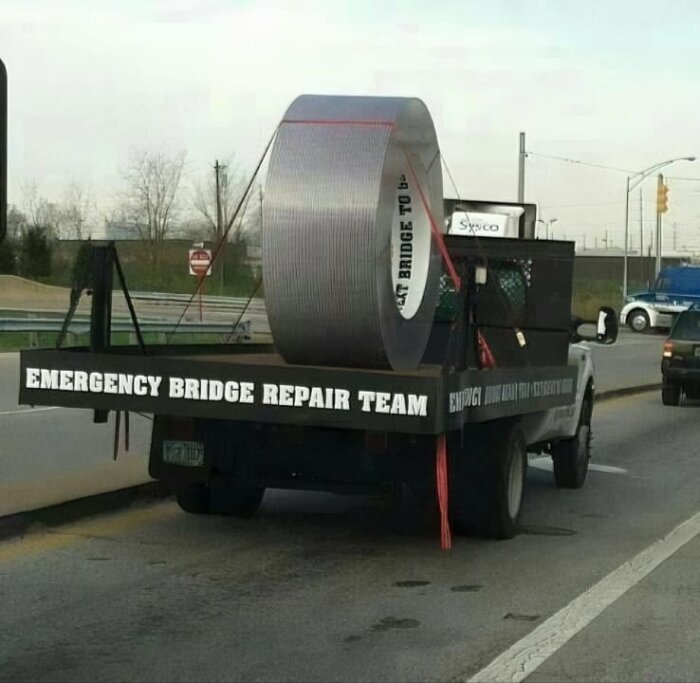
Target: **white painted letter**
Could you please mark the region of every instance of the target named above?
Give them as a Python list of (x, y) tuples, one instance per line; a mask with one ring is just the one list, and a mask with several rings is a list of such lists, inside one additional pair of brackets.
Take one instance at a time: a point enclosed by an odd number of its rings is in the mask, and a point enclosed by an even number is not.
[(239, 400), (239, 387), (238, 382), (234, 381), (227, 381), (224, 387), (224, 396), (226, 401), (232, 403), (237, 403)]
[(349, 401), (350, 397), (350, 392), (345, 389), (335, 389), (335, 398), (334, 409), (339, 410), (350, 411), (350, 405)]
[(169, 397), (172, 398), (179, 399), (183, 398), (184, 394), (184, 379), (177, 377), (169, 377)]
[(74, 376), (74, 391), (81, 392), (88, 392), (88, 374), (83, 371), (75, 371)]
[(95, 393), (102, 393), (103, 389), (103, 378), (101, 373), (97, 372), (91, 372), (89, 378), (89, 388), (90, 392)]
[(362, 406), (361, 410), (364, 412), (371, 412), (371, 404), (375, 399), (375, 392), (370, 391), (360, 390), (358, 393), (358, 400), (362, 401)]
[(300, 407), (304, 405), (308, 400), (310, 395), (310, 388), (303, 386), (295, 386), (294, 405), (296, 407)]
[(163, 377), (159, 376), (148, 376), (148, 382), (151, 388), (150, 395), (153, 397), (157, 397), (159, 394), (159, 388), (162, 382)]
[(222, 381), (216, 380), (209, 380), (209, 400), (214, 401), (221, 401), (224, 395), (224, 385)]
[(391, 394), (384, 392), (377, 392), (376, 399), (375, 412), (380, 413), (384, 413), (388, 414), (390, 410), (389, 400), (391, 396)]
[(249, 404), (254, 403), (254, 383), (248, 382), (240, 382), (240, 403)]
[(420, 395), (408, 394), (408, 415), (427, 416), (427, 395)]
[(40, 388), (39, 377), (40, 377), (40, 373), (39, 369), (35, 368), (26, 368), (26, 378), (25, 387), (28, 388), (36, 389)]
[(269, 384), (265, 383), (263, 386), (263, 404), (270, 405), (278, 405), (278, 386), (274, 384)]

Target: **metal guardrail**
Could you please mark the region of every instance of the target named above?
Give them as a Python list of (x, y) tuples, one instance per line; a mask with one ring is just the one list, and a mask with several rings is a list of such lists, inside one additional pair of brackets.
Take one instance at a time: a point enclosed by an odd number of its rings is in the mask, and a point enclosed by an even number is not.
[[(251, 320), (240, 322), (234, 330), (230, 322), (182, 322), (175, 328), (175, 321), (163, 320), (139, 320), (140, 329), (145, 333), (161, 333), (220, 334), (232, 335), (243, 340), (252, 339), (253, 329)], [(29, 318), (25, 317), (0, 317), (0, 332), (60, 332), (63, 322), (63, 318), (53, 317)], [(90, 318), (80, 318), (76, 316), (71, 322), (67, 331), (73, 334), (87, 334), (90, 329)], [(133, 322), (127, 318), (113, 318), (111, 325), (112, 332), (134, 332)]]
[[(256, 298), (250, 299), (243, 297), (228, 297), (212, 295), (202, 295), (203, 304), (208, 307), (227, 308), (242, 308), (247, 306), (247, 310), (265, 311), (265, 303), (263, 299)], [(135, 292), (131, 294), (132, 300), (139, 301), (144, 301), (167, 304), (176, 303), (190, 303), (193, 307), (198, 305), (198, 298), (194, 298), (189, 294), (165, 293), (160, 292)]]

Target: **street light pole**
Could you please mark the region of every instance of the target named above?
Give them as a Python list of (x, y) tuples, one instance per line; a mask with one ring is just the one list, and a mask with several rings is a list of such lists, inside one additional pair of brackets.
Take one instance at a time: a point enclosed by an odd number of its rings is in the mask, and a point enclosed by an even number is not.
[(518, 169), (518, 180), (517, 201), (522, 204), (524, 202), (525, 186), (525, 168), (526, 150), (525, 133), (521, 132), (519, 136), (519, 146)]
[(626, 182), (625, 221), (624, 243), (623, 276), (623, 301), (626, 301), (628, 292), (628, 259), (629, 229), (629, 205), (630, 183), (630, 177), (627, 175)]
[(693, 162), (697, 158), (693, 156), (687, 157), (680, 157), (657, 163), (631, 176), (627, 175), (626, 182), (625, 215), (624, 244), (623, 289), (623, 300), (626, 300), (628, 292), (628, 273), (629, 217), (629, 193), (636, 187), (641, 184), (644, 180), (655, 172), (660, 170), (664, 167), (679, 161), (686, 161)]

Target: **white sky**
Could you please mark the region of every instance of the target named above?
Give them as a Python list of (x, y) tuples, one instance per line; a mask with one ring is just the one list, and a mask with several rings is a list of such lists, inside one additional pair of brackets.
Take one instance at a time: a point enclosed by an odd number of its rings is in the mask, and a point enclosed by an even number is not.
[[(160, 1), (0, 0), (0, 56), (7, 65), (10, 82), (9, 199), (22, 206), (22, 186), (34, 179), (44, 194), (57, 200), (70, 181), (88, 186), (105, 209), (120, 186), (120, 174), (131, 148), (188, 150), (188, 182), (199, 177), (215, 159), (233, 156), (249, 171), (288, 104), (300, 93), (398, 95), (422, 97), (433, 115), (442, 149), (464, 197), (515, 201), (518, 133), (526, 130), (530, 151), (636, 170), (675, 156), (700, 155), (700, 40), (700, 2), (537, 0), (354, 2)], [(538, 202), (543, 219), (557, 218), (556, 234), (601, 246), (606, 230), (614, 245), (622, 245), (625, 175), (533, 156), (528, 159), (526, 200)], [(672, 180), (666, 226), (677, 225), (678, 243), (700, 247), (700, 183)], [(643, 185), (647, 236), (653, 222), (655, 180)], [(667, 170), (669, 176), (700, 178), (700, 162), (676, 164)], [(634, 193), (631, 204), (632, 246), (638, 245), (639, 197)]]

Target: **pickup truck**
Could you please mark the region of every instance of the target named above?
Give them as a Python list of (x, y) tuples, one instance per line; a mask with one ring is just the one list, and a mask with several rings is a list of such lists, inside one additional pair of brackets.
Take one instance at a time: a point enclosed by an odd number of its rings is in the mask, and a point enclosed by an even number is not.
[[(111, 258), (117, 258), (113, 243), (91, 243), (92, 326), (89, 347), (27, 350), (21, 353), (20, 404), (92, 408), (98, 421), (106, 420), (107, 411), (149, 413), (155, 415), (149, 466), (150, 476), (167, 483), (186, 512), (248, 516), (258, 509), (266, 488), (318, 489), (345, 493), (394, 490), (405, 485), (423, 496), (436, 494), (454, 530), (493, 538), (510, 538), (518, 532), (529, 452), (551, 454), (556, 484), (567, 489), (583, 485), (588, 466), (595, 381), (590, 350), (578, 341), (613, 343), (617, 335), (617, 316), (609, 309), (601, 310), (595, 335), (580, 335), (581, 321), (570, 319), (570, 296), (573, 267), (573, 243), (517, 239), (481, 239), (447, 236), (445, 240), (453, 260), (466, 275), (453, 316), (435, 320), (423, 363), (412, 372), (286, 364), (271, 344), (110, 346)], [(504, 307), (500, 279), (524, 268), (529, 274), (521, 311), (511, 301)], [(482, 337), (497, 364), (485, 364), (479, 343)], [(474, 267), (475, 263), (488, 263), (488, 279)], [(552, 293), (552, 282), (562, 285), (562, 291)]]

